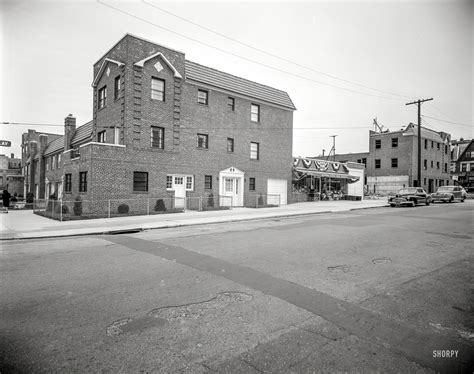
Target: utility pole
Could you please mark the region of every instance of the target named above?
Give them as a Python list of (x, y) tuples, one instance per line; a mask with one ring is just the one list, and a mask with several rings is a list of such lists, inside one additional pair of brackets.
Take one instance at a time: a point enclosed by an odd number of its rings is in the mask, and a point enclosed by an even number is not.
[(329, 154), (328, 155), (328, 159), (331, 153), (332, 151), (333, 153), (333, 161), (335, 161), (335, 153), (336, 155), (335, 148), (335, 138), (339, 135), (331, 135), (330, 137), (334, 138), (333, 139), (333, 145), (331, 150)]
[(430, 99), (421, 99), (408, 103), (406, 103), (406, 105), (410, 105), (417, 104), (418, 106), (418, 147), (417, 145), (418, 150), (418, 154), (417, 173), (417, 183), (415, 187), (420, 187), (421, 185), (421, 103), (433, 100), (433, 98), (428, 98)]

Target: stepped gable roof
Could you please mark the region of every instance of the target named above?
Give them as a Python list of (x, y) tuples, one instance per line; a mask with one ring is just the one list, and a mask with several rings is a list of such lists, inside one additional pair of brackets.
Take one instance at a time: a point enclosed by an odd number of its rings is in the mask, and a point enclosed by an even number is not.
[(90, 121), (85, 124), (77, 128), (73, 137), (71, 141), (71, 144), (75, 145), (79, 145), (79, 144), (92, 139), (92, 131), (93, 121)]
[(48, 143), (47, 147), (44, 153), (45, 155), (49, 155), (63, 150), (64, 146), (64, 136), (61, 136)]
[(187, 60), (185, 61), (186, 75), (186, 79), (206, 84), (217, 88), (221, 88), (226, 90), (281, 106), (292, 110), (296, 110), (295, 106), (286, 92), (261, 84), (210, 68)]

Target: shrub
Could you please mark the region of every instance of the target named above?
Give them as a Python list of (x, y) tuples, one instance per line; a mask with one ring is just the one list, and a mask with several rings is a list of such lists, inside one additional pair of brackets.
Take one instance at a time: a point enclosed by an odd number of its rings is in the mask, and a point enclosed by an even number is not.
[(163, 199), (158, 199), (154, 208), (155, 211), (159, 211), (162, 212), (167, 210), (164, 202)]
[(30, 204), (34, 202), (34, 194), (32, 192), (28, 192), (26, 195), (26, 203), (29, 203)]
[(82, 214), (82, 202), (80, 197), (78, 196), (77, 196), (74, 203), (73, 207), (73, 211), (75, 216), (81, 216)]
[(122, 204), (118, 206), (118, 213), (121, 214), (127, 214), (129, 211), (129, 206), (126, 204)]
[[(62, 205), (62, 214), (66, 214), (69, 213), (69, 209), (67, 205)], [(59, 214), (60, 212), (61, 206), (59, 202), (55, 207), (55, 213)]]
[(214, 207), (214, 196), (212, 192), (211, 192), (208, 197), (208, 207)]

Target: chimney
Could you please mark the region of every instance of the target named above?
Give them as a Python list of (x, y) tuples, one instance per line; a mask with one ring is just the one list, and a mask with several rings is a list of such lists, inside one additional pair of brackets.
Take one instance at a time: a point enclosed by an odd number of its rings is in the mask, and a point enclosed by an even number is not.
[(45, 150), (46, 150), (48, 143), (48, 135), (44, 134), (40, 134), (39, 137), (39, 151), (41, 156), (43, 155)]
[(64, 151), (70, 150), (72, 148), (71, 145), (71, 141), (73, 137), (76, 130), (76, 118), (71, 114), (70, 114), (65, 118), (64, 147)]
[(14, 153), (11, 153), (11, 158), (14, 159)]

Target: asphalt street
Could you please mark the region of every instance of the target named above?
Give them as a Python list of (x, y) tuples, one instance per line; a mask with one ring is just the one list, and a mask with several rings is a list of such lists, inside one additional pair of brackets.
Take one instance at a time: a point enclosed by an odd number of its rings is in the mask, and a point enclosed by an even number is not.
[(72, 372), (125, 373), (168, 372), (217, 373), (422, 372), (472, 372), (474, 345), (474, 257), (472, 235), (474, 204), (472, 200), (464, 203), (442, 204), (412, 208), (382, 208), (300, 217), (155, 230), (115, 235), (1, 242), (0, 372)]

